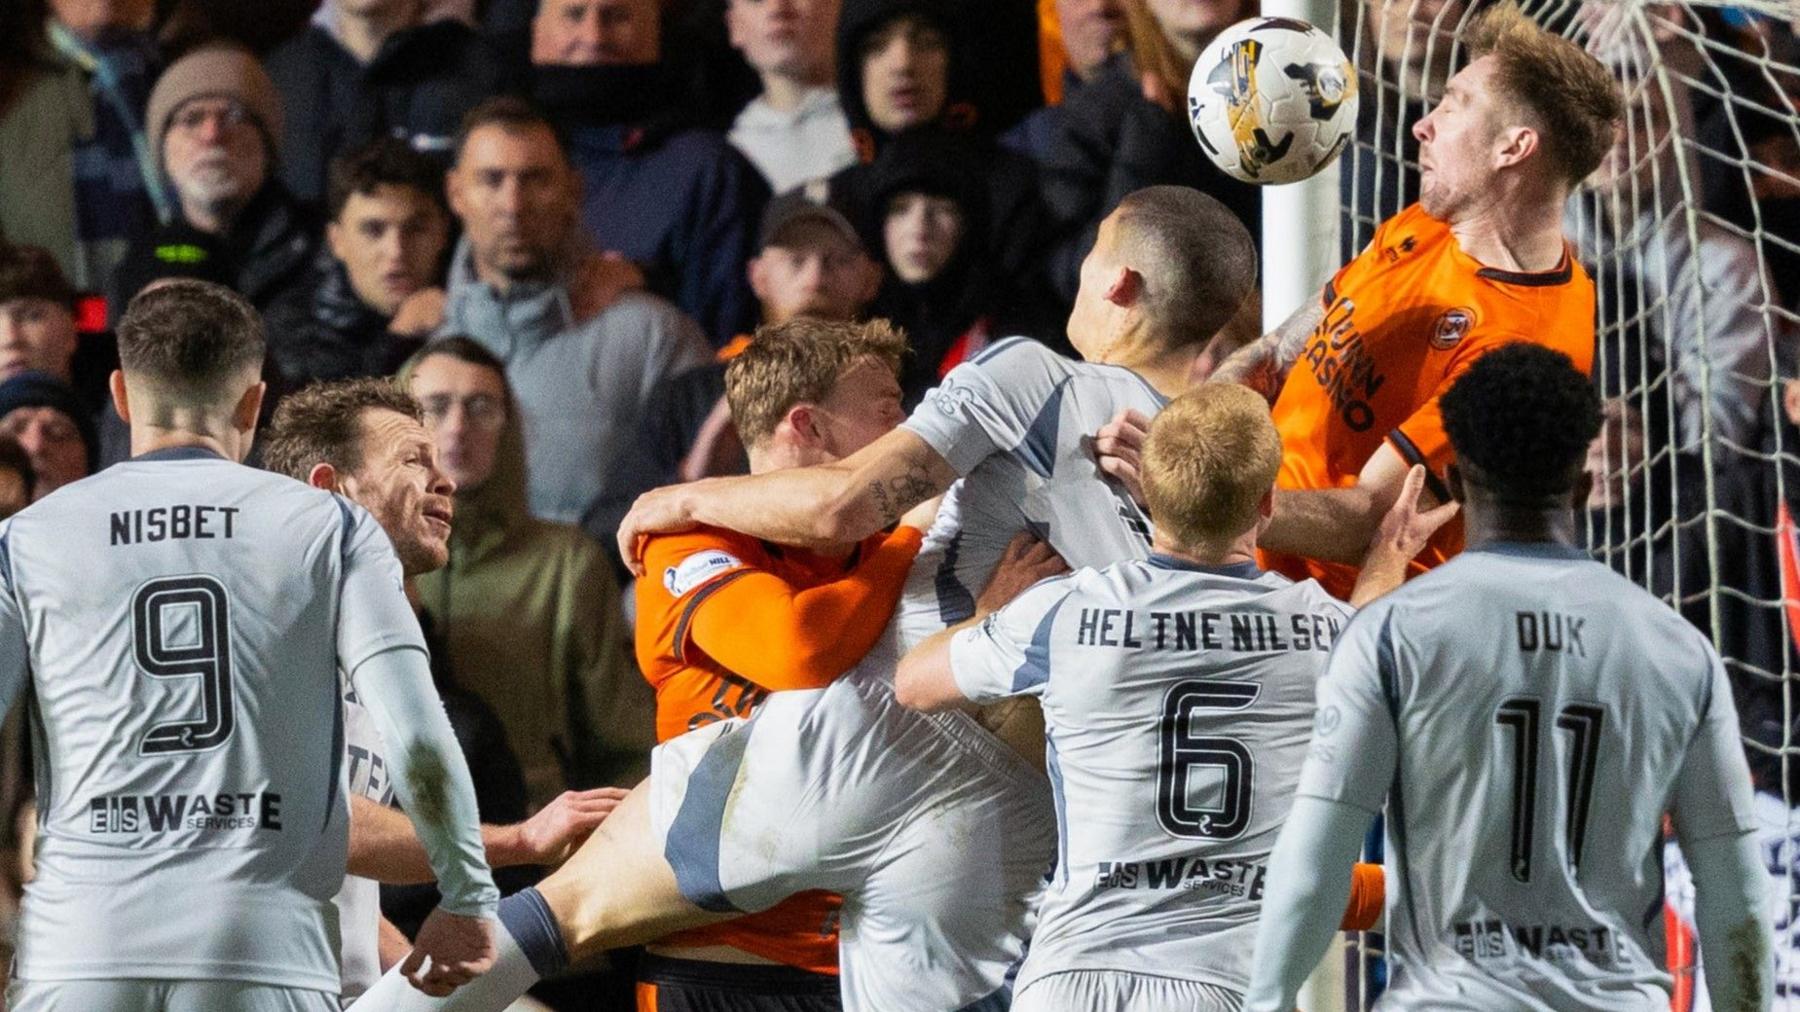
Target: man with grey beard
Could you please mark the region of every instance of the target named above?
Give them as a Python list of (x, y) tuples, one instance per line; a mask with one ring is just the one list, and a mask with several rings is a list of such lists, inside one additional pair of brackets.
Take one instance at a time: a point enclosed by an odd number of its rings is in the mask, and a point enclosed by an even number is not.
[[(151, 94), (145, 124), (151, 147), (179, 210), (174, 221), (137, 236), (126, 261), (143, 259), (207, 238), (226, 247), (233, 287), (261, 311), (305, 283), (320, 231), (313, 217), (276, 180), (282, 122), (279, 94), (252, 53), (230, 45), (208, 45), (187, 54), (164, 71)], [(115, 292), (121, 304), (136, 292)]]

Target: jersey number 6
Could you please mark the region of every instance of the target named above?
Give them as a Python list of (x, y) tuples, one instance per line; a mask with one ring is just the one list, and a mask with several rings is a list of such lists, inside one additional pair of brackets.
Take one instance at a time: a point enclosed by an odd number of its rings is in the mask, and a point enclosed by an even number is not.
[(231, 664), (229, 608), (225, 588), (214, 578), (198, 575), (155, 579), (143, 584), (132, 598), (133, 656), (142, 673), (152, 678), (200, 678), (201, 711), (199, 719), (156, 724), (143, 736), (138, 753), (144, 756), (207, 751), (222, 745), (232, 734), (235, 722)]
[[(1540, 700), (1533, 697), (1518, 697), (1501, 702), (1496, 713), (1495, 724), (1512, 732), (1513, 791), (1512, 795), (1510, 860), (1512, 877), (1518, 882), (1529, 883), (1532, 877), (1540, 739)], [(1567, 853), (1571, 869), (1578, 872), (1587, 832), (1604, 710), (1593, 704), (1572, 703), (1560, 709), (1554, 727), (1571, 734), (1565, 796)]]
[[(1162, 717), (1157, 805), (1157, 818), (1162, 828), (1174, 837), (1228, 840), (1243, 835), (1250, 821), (1254, 767), (1250, 751), (1239, 739), (1195, 734), (1192, 727), (1193, 717), (1204, 712), (1241, 710), (1251, 705), (1261, 693), (1259, 683), (1196, 681), (1179, 682), (1166, 693)], [(1203, 807), (1192, 803), (1193, 776), (1202, 769), (1217, 769), (1222, 775), (1219, 807)]]

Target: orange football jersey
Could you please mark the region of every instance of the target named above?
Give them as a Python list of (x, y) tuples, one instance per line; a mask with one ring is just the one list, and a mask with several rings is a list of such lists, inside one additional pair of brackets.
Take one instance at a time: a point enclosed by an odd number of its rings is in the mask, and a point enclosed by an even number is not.
[[(662, 741), (721, 719), (747, 715), (771, 690), (821, 688), (855, 665), (872, 648), (890, 619), (923, 533), (905, 526), (863, 541), (847, 559), (831, 559), (806, 551), (775, 546), (741, 534), (711, 528), (648, 539), (642, 552), (646, 575), (636, 583), (636, 650), (640, 668), (657, 692), (657, 738)], [(764, 912), (663, 939), (670, 947), (728, 945), (766, 959), (819, 973), (837, 973), (836, 914), (842, 898), (818, 891), (799, 894)]]
[[(1544, 273), (1517, 273), (1484, 266), (1463, 251), (1446, 224), (1430, 217), (1416, 203), (1388, 220), (1377, 231), (1369, 247), (1340, 270), (1324, 290), (1324, 316), (1290, 370), (1272, 411), (1283, 440), (1283, 460), (1276, 487), (1289, 491), (1349, 487), (1385, 440), (1407, 461), (1428, 466), (1428, 487), (1440, 500), (1447, 499), (1440, 477), (1454, 457), (1440, 417), (1439, 398), (1481, 354), (1512, 341), (1531, 341), (1565, 353), (1584, 374), (1591, 370), (1594, 347), (1595, 289), (1568, 246), (1558, 267)], [(1356, 579), (1356, 568), (1265, 551), (1262, 564), (1295, 578), (1316, 577), (1332, 593), (1347, 599)], [(1440, 530), (1414, 563), (1415, 572), (1436, 565), (1462, 549), (1463, 533), (1459, 518)]]

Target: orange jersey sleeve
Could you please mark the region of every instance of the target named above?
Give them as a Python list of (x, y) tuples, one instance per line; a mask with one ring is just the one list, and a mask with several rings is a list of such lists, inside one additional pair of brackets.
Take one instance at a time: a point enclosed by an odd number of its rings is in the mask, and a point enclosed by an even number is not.
[(915, 529), (903, 527), (864, 542), (851, 561), (829, 560), (802, 551), (777, 549), (739, 534), (711, 529), (652, 538), (645, 545), (646, 576), (637, 583), (637, 650), (640, 667), (658, 694), (658, 737), (663, 740), (719, 718), (746, 715), (769, 691), (822, 687), (851, 667), (872, 647), (889, 620), (923, 536)]
[(1351, 890), (1340, 925), (1340, 930), (1351, 931), (1367, 931), (1377, 923), (1385, 903), (1385, 874), (1381, 865), (1358, 862), (1353, 867)]

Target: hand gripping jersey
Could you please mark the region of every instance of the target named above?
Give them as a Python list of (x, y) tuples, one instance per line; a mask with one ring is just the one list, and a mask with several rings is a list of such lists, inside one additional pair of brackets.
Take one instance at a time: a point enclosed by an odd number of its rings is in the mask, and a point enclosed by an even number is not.
[(919, 638), (966, 617), (1007, 542), (1018, 530), (1038, 529), (1072, 565), (1098, 565), (1147, 555), (1149, 526), (1127, 496), (1104, 478), (1088, 446), (1092, 433), (1126, 407), (1154, 415), (1164, 401), (1135, 375), (1122, 368), (1071, 362), (1028, 340), (1008, 340), (956, 368), (905, 424), (966, 476), (952, 488), (912, 570), (893, 623), (862, 664), (824, 689), (773, 693), (749, 718), (717, 722), (664, 743), (653, 755), (652, 817), (684, 895), (706, 909), (747, 912), (766, 909), (795, 892), (823, 888), (843, 894), (839, 962), (845, 1007), (853, 1012), (961, 1008), (998, 992), (1024, 949), (1036, 893), (1055, 853), (1054, 818), (1046, 779), (962, 713), (927, 716), (900, 707), (891, 695), (895, 659)]
[[(777, 546), (737, 533), (712, 528), (651, 538), (644, 547), (645, 577), (636, 583), (638, 662), (657, 694), (657, 738), (662, 741), (716, 721), (747, 716), (773, 691), (823, 687), (861, 661), (887, 624), (923, 535), (910, 527), (898, 527), (892, 535), (870, 536), (845, 559), (832, 559), (802, 550)], [(668, 946), (729, 945), (761, 957), (822, 974), (837, 974), (839, 896), (815, 892), (789, 898), (771, 909), (732, 922), (681, 933), (661, 941)]]
[[(1544, 273), (1515, 273), (1484, 266), (1463, 252), (1448, 227), (1413, 205), (1382, 224), (1368, 247), (1335, 275), (1324, 291), (1325, 314), (1290, 371), (1272, 410), (1285, 449), (1277, 487), (1295, 491), (1352, 486), (1367, 461), (1386, 440), (1410, 463), (1425, 463), (1432, 475), (1428, 487), (1443, 502), (1449, 498), (1438, 479), (1454, 456), (1441, 423), (1438, 399), (1479, 355), (1508, 342), (1529, 341), (1564, 352), (1584, 374), (1591, 369), (1594, 339), (1595, 289), (1568, 248), (1559, 267)], [(1262, 563), (1295, 578), (1316, 577), (1332, 593), (1347, 600), (1357, 575), (1352, 567), (1265, 552)], [(1417, 572), (1442, 562), (1462, 548), (1462, 522), (1457, 518), (1440, 530), (1413, 564)]]
[(340, 981), (333, 897), (345, 880), (347, 825), (339, 672), (393, 647), (425, 647), (402, 591), (400, 568), (385, 534), (366, 513), (340, 498), (194, 449), (145, 454), (59, 491), (0, 526), (0, 699), (11, 703), (30, 674), (39, 807), (38, 877), (26, 888), (16, 975), (31, 981), (122, 978), (230, 980), (337, 993)]
[(1207, 982), (1241, 993), (1246, 988), (1268, 857), (1287, 813), (1310, 739), (1315, 687), (1331, 645), (1352, 612), (1311, 581), (1296, 583), (1248, 564), (1211, 568), (1157, 555), (1045, 581), (951, 641), (952, 670), (963, 694), (979, 703), (1024, 694), (1040, 697), (1047, 727), (1047, 763), (1055, 797), (1061, 852), (1015, 992), (1023, 996), (1044, 975), (1073, 970), (1104, 970)]
[(1344, 631), (1321, 682), (1315, 740), (1302, 773), (1299, 792), (1376, 812), (1386, 799), (1389, 949), (1394, 965), (1383, 1009), (1667, 1009), (1670, 984), (1664, 960), (1663, 813), (1694, 840), (1746, 833), (1755, 826), (1735, 709), (1720, 659), (1702, 636), (1659, 600), (1576, 550), (1548, 544), (1502, 544), (1471, 551), (1364, 608)]

